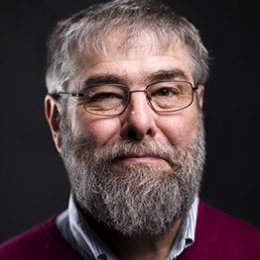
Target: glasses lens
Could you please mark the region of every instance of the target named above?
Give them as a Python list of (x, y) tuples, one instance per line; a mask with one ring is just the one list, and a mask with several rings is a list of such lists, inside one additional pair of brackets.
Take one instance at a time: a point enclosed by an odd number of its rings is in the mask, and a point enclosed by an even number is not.
[[(130, 93), (128, 87), (122, 85), (112, 84), (107, 84), (101, 85), (90, 86), (86, 88), (82, 97), (80, 97), (80, 102), (84, 107), (86, 111), (93, 114), (100, 115), (108, 116), (117, 115), (123, 112), (127, 104), (129, 97)], [(149, 85), (146, 90), (148, 99), (152, 106), (155, 111), (163, 113), (172, 112), (183, 109), (187, 107), (192, 103), (193, 99), (193, 94), (192, 85), (190, 82), (176, 81), (172, 81), (166, 82), (160, 82)]]
[(188, 82), (177, 81), (174, 81), (170, 82), (161, 82), (150, 85), (147, 89), (147, 90), (150, 94), (150, 101), (154, 109), (159, 112), (170, 112), (180, 110), (185, 108), (191, 104), (193, 99), (192, 86), (192, 84)]
[(84, 106), (85, 110), (91, 113), (99, 115), (115, 115), (121, 113), (125, 107), (127, 95), (128, 92), (126, 87), (119, 85), (112, 85), (106, 84), (108, 85), (101, 85), (88, 87), (84, 92), (84, 96), (81, 98), (81, 102)]

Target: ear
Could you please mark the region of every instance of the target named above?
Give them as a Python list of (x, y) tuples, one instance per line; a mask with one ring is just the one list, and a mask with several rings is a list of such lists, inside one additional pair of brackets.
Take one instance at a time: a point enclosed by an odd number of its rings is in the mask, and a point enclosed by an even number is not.
[(60, 126), (60, 115), (61, 117), (60, 110), (61, 112), (60, 104), (56, 98), (48, 94), (47, 96), (46, 94), (44, 105), (45, 116), (48, 122), (52, 135), (57, 151), (60, 152), (61, 146)]
[(198, 85), (198, 87), (196, 91), (197, 95), (196, 94), (197, 98), (197, 103), (200, 109), (202, 110), (204, 101), (204, 97), (205, 89), (204, 85), (200, 85), (202, 84)]

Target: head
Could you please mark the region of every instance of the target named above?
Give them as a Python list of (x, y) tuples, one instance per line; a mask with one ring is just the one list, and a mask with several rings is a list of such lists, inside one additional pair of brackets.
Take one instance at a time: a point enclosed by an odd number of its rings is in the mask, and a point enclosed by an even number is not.
[[(58, 23), (48, 42), (48, 65), (46, 79), (49, 94), (45, 98), (45, 111), (56, 147), (62, 158), (67, 169), (73, 194), (78, 205), (86, 215), (90, 215), (97, 221), (125, 236), (158, 236), (172, 227), (176, 221), (186, 213), (199, 191), (205, 156), (204, 131), (202, 111), (204, 84), (208, 76), (208, 53), (201, 41), (198, 30), (185, 18), (176, 14), (159, 1), (127, 0), (120, 1), (116, 0), (89, 7), (72, 17)], [(107, 85), (110, 89), (111, 85), (129, 87), (127, 102), (119, 113), (97, 114), (97, 105), (92, 107), (92, 114), (87, 108), (86, 101), (73, 97), (64, 99), (55, 95), (60, 92), (81, 93), (93, 86)], [(151, 85), (158, 85), (164, 88), (163, 96), (165, 97), (165, 83), (174, 82), (188, 82), (193, 98), (187, 107), (176, 111), (167, 110), (164, 114), (165, 106), (160, 104), (161, 112), (150, 104), (148, 91), (153, 90), (151, 97), (161, 98), (162, 93), (158, 94)], [(110, 90), (103, 99), (111, 101), (111, 94), (118, 100), (118, 94)]]

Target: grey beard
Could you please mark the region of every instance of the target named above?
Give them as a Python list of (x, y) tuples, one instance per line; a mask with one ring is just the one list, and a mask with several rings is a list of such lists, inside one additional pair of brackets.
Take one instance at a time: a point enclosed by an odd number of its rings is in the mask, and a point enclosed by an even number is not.
[[(202, 118), (200, 120), (196, 138), (187, 137), (188, 139), (186, 147), (182, 150), (169, 144), (156, 143), (153, 139), (143, 142), (129, 141), (124, 141), (109, 145), (101, 149), (96, 148), (94, 142), (80, 137), (74, 137), (69, 130), (69, 128), (64, 118), (62, 127), (63, 137), (63, 144), (61, 154), (68, 173), (73, 193), (82, 210), (110, 228), (127, 237), (152, 236), (159, 236), (171, 228), (176, 220), (181, 216), (187, 212), (199, 191), (205, 158), (205, 142)], [(151, 154), (162, 158), (170, 164), (172, 170), (162, 172), (162, 170), (149, 165), (127, 166), (123, 165), (115, 170), (113, 166), (115, 159), (124, 156), (137, 153), (142, 153)]]

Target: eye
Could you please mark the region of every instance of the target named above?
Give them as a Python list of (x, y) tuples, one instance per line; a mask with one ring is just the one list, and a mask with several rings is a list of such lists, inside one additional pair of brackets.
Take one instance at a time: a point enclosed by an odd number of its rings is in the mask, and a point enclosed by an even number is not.
[(124, 91), (120, 88), (116, 86), (108, 85), (100, 86), (91, 87), (85, 90), (83, 99), (85, 103), (93, 103), (120, 102), (124, 99)]
[(178, 95), (179, 92), (178, 89), (171, 87), (162, 87), (158, 88), (151, 93), (152, 97), (171, 97), (177, 95)]
[(89, 101), (87, 102), (105, 102), (111, 100), (118, 100), (116, 99), (120, 100), (124, 97), (123, 96), (117, 93), (111, 92), (100, 92), (98, 93), (85, 96), (85, 99)]

